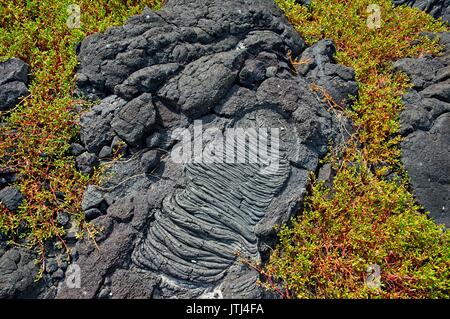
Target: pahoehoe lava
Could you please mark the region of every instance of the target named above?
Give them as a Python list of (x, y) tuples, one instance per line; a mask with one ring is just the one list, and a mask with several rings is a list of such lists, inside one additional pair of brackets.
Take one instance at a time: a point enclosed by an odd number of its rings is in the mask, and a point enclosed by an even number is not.
[[(237, 253), (254, 258), (258, 258), (258, 241), (253, 227), (264, 217), (267, 208), (272, 200), (279, 192), (288, 177), (290, 170), (287, 153), (283, 149), (279, 150), (280, 157), (275, 164), (273, 153), (269, 151), (264, 158), (258, 158), (257, 163), (249, 163), (248, 159), (261, 155), (257, 148), (262, 144), (251, 143), (257, 138), (253, 135), (253, 139), (236, 139), (236, 153), (245, 150), (246, 155), (247, 163), (214, 163), (209, 152), (204, 152), (203, 162), (199, 163), (192, 162), (186, 165), (186, 188), (169, 195), (164, 200), (161, 209), (155, 211), (155, 218), (150, 227), (146, 238), (138, 246), (133, 255), (133, 261), (141, 268), (157, 272), (190, 285), (214, 284), (223, 278), (227, 269), (235, 262)], [(256, 116), (264, 116), (266, 112), (257, 112)], [(214, 140), (209, 143), (222, 143), (222, 140)]]

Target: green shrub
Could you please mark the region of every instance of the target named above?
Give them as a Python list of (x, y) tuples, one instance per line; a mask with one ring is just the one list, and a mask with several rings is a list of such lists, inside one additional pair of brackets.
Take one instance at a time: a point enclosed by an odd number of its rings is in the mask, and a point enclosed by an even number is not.
[[(355, 124), (356, 131), (344, 149), (332, 150), (328, 158), (337, 172), (331, 189), (314, 179), (302, 214), (294, 219), (290, 227), (283, 226), (279, 234), (279, 243), (262, 273), (267, 280), (265, 286), (274, 289), (274, 282), (278, 282), (289, 292), (291, 296), (301, 298), (433, 298), (450, 296), (450, 236), (443, 226), (437, 225), (423, 213), (408, 190), (408, 181), (402, 169), (399, 159), (399, 113), (402, 108), (401, 98), (409, 86), (408, 79), (404, 74), (392, 73), (391, 61), (406, 57), (420, 56), (426, 53), (437, 54), (440, 49), (439, 44), (419, 35), (423, 31), (447, 31), (446, 27), (421, 11), (407, 7), (394, 7), (392, 1), (382, 0), (375, 2), (381, 7), (382, 28), (372, 29), (367, 28), (368, 8), (373, 0), (313, 0), (310, 6), (300, 6), (292, 0), (276, 0), (278, 4), (301, 35), (311, 44), (323, 38), (333, 38), (337, 48), (336, 58), (338, 62), (354, 68), (360, 90), (358, 99), (352, 109), (346, 112)], [(366, 287), (367, 268), (374, 263), (381, 269), (381, 287), (377, 289)], [(388, 180), (386, 174), (396, 172), (399, 177), (395, 180)]]

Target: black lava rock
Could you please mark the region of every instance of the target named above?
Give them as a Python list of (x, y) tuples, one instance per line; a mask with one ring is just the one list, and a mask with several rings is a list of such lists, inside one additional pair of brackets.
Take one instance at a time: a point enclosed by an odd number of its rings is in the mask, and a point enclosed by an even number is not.
[(85, 152), (80, 155), (76, 157), (76, 161), (77, 167), (82, 173), (89, 175), (93, 173), (95, 167), (99, 165), (99, 161), (98, 157), (94, 154), (86, 152)]
[(121, 108), (114, 117), (110, 125), (117, 135), (130, 145), (135, 146), (152, 130), (155, 120), (156, 113), (152, 101), (152, 95), (148, 93), (145, 93), (134, 99)]
[(93, 208), (86, 210), (85, 213), (86, 220), (89, 221), (93, 220), (102, 215), (101, 211), (99, 209), (95, 208)]
[(70, 151), (73, 156), (77, 156), (82, 154), (82, 153), (86, 151), (86, 149), (81, 145), (77, 143), (72, 143), (70, 146)]
[(83, 210), (87, 210), (91, 208), (99, 208), (104, 201), (104, 198), (102, 192), (101, 192), (94, 186), (90, 185), (85, 192), (83, 198), (82, 203), (81, 205)]
[(105, 146), (100, 150), (99, 154), (99, 158), (102, 159), (108, 158), (112, 156), (112, 151), (111, 147), (107, 146)]
[(148, 173), (151, 172), (152, 169), (156, 167), (159, 162), (159, 152), (155, 150), (151, 150), (144, 153), (141, 157), (140, 163), (143, 170)]
[(52, 258), (50, 258), (46, 260), (45, 265), (45, 271), (50, 274), (51, 274), (58, 270), (58, 265), (56, 259)]
[(90, 153), (97, 153), (105, 146), (110, 146), (115, 136), (115, 135), (111, 126), (111, 121), (114, 117), (115, 113), (123, 107), (126, 103), (126, 101), (116, 96), (110, 96), (94, 107), (88, 112), (83, 114), (80, 119), (81, 132), (80, 133), (80, 138), (83, 144)]
[(69, 223), (70, 219), (69, 215), (65, 212), (58, 212), (57, 215), (57, 219), (56, 217), (58, 224), (60, 224), (61, 226), (65, 226)]
[[(91, 35), (82, 42), (79, 53), (80, 66), (77, 76), (78, 91), (88, 98), (100, 98), (101, 102), (81, 117), (81, 142), (88, 152), (104, 158), (109, 146), (115, 152), (120, 140), (128, 145), (121, 159), (105, 163), (105, 177), (99, 187), (89, 186), (85, 193), (82, 208), (88, 218), (95, 216), (93, 223), (105, 229), (97, 239), (101, 255), (91, 246), (80, 243), (77, 263), (83, 270), (83, 291), (61, 287), (58, 298), (84, 298), (107, 297), (111, 293), (113, 298), (147, 298), (152, 296), (187, 298), (207, 297), (216, 294), (224, 297), (261, 298), (265, 293), (255, 285), (259, 274), (242, 266), (236, 259), (236, 250), (257, 260), (261, 257), (260, 247), (275, 242), (274, 225), (286, 223), (302, 206), (310, 171), (315, 171), (330, 142), (339, 143), (345, 139), (348, 120), (328, 110), (320, 95), (311, 91), (312, 82), (321, 86), (343, 107), (347, 107), (358, 92), (353, 70), (335, 63), (333, 56), (335, 51), (333, 41), (323, 40), (309, 48), (272, 0), (238, 0), (222, 1), (169, 0), (162, 9), (156, 12), (146, 9), (142, 14), (129, 18), (125, 26), (109, 29), (105, 33)], [(278, 167), (271, 167), (270, 162), (244, 163), (210, 162), (216, 155), (219, 159), (220, 138), (211, 132), (223, 132), (227, 136), (231, 130), (241, 128), (253, 132), (262, 129), (277, 129), (280, 143)], [(210, 134), (205, 133), (201, 149), (203, 161), (176, 161), (172, 156), (191, 143), (199, 121)], [(295, 58), (306, 59), (309, 63), (294, 70), (287, 55), (289, 50)], [(245, 152), (256, 153), (255, 144), (239, 143)], [(106, 278), (112, 279), (106, 286)]]
[(450, 21), (450, 0), (393, 0), (394, 4), (399, 5), (406, 5), (414, 7), (424, 11), (431, 15), (435, 18), (442, 18), (443, 21), (448, 22)]
[(64, 278), (65, 274), (63, 270), (61, 269), (56, 270), (53, 274), (51, 275), (52, 279), (56, 280), (60, 280)]
[(42, 294), (46, 294), (44, 281), (37, 281), (35, 280), (39, 270), (39, 266), (35, 262), (37, 256), (28, 249), (13, 247), (0, 254), (0, 299), (13, 298), (37, 298)]
[(22, 194), (16, 187), (9, 186), (0, 190), (0, 202), (4, 204), (10, 211), (16, 211), (22, 203), (25, 198)]

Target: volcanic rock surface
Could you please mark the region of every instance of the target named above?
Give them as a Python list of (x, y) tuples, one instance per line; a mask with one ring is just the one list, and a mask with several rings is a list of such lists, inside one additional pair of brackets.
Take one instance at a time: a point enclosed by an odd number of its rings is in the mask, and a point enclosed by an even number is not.
[[(6, 245), (4, 235), (0, 232), (0, 299), (5, 298), (26, 297), (31, 294), (35, 295), (41, 292), (42, 283), (34, 283), (34, 276), (37, 272), (37, 268), (34, 261), (36, 256), (25, 249), (17, 248), (11, 248)], [(2, 113), (11, 110), (18, 103), (20, 99), (28, 94), (27, 86), (29, 66), (21, 60), (16, 58), (12, 58), (4, 62), (0, 62), (0, 118), (2, 117)], [(24, 198), (19, 189), (11, 185), (16, 181), (16, 176), (14, 171), (5, 167), (0, 167), (0, 203), (6, 207), (12, 212), (15, 212), (23, 202)]]
[(27, 64), (21, 60), (16, 58), (12, 58), (4, 62), (0, 62), (0, 112), (8, 111), (12, 108), (18, 103), (20, 98), (25, 96), (29, 93), (26, 85), (28, 81), (28, 72), (29, 68)]
[(440, 33), (441, 42), (445, 47), (445, 53), (438, 57), (408, 58), (397, 61), (393, 66), (397, 69), (406, 72), (412, 81), (413, 87), (404, 97), (405, 109), (401, 115), (401, 134), (406, 137), (402, 143), (402, 160), (408, 172), (411, 181), (411, 185), (419, 203), (423, 205), (426, 210), (430, 212), (430, 216), (438, 222), (450, 227), (450, 88), (450, 33)]
[[(260, 261), (269, 254), (267, 246), (272, 244), (275, 225), (284, 223), (301, 208), (306, 189), (308, 172), (317, 170), (319, 158), (325, 154), (329, 143), (343, 140), (350, 123), (337, 112), (329, 112), (323, 97), (312, 92), (311, 84), (319, 85), (344, 107), (357, 92), (353, 70), (333, 62), (335, 48), (331, 41), (325, 39), (309, 49), (272, 1), (171, 1), (160, 11), (145, 10), (141, 15), (130, 18), (125, 25), (89, 37), (82, 42), (79, 57), (81, 66), (77, 75), (79, 92), (90, 98), (102, 98), (101, 103), (81, 117), (81, 141), (86, 151), (78, 156), (102, 158), (107, 168), (106, 179), (100, 187), (89, 187), (84, 196), (83, 209), (104, 231), (98, 240), (100, 252), (88, 241), (78, 244), (79, 258), (77, 262), (82, 272), (82, 288), (77, 290), (60, 286), (58, 298), (183, 297), (264, 297), (264, 292), (255, 285), (259, 274), (240, 263), (238, 255)], [(172, 156), (187, 149), (208, 129), (217, 129), (213, 135), (204, 134), (200, 150), (191, 161), (177, 163)], [(233, 140), (233, 129), (243, 130), (244, 140), (236, 139), (236, 152), (231, 162), (226, 162), (220, 152), (225, 141)], [(260, 156), (258, 162), (249, 162), (253, 155), (259, 155), (260, 136), (270, 147), (269, 154)], [(109, 163), (107, 155), (122, 146), (123, 157), (118, 161)], [(273, 154), (275, 137), (279, 137), (279, 154), (274, 162)], [(288, 55), (302, 59), (296, 70), (289, 60)], [(172, 138), (173, 131), (184, 128), (178, 141)], [(264, 136), (260, 129), (279, 129)], [(242, 153), (247, 160), (243, 162), (235, 161)], [(198, 123), (202, 124), (202, 130), (197, 130)]]
[[(68, 298), (252, 298), (273, 297), (255, 284), (259, 274), (239, 261), (240, 256), (264, 263), (274, 242), (274, 226), (285, 222), (301, 209), (310, 171), (317, 171), (320, 158), (326, 154), (329, 143), (339, 143), (346, 139), (351, 128), (348, 120), (326, 102), (324, 91), (345, 108), (358, 93), (353, 70), (334, 62), (335, 45), (329, 40), (322, 40), (309, 49), (272, 0), (202, 0), (168, 0), (162, 10), (155, 12), (147, 9), (140, 15), (129, 18), (124, 26), (111, 28), (104, 33), (91, 35), (82, 42), (79, 53), (80, 67), (77, 74), (78, 93), (91, 99), (101, 99), (100, 103), (80, 117), (80, 143), (70, 145), (79, 169), (89, 175), (98, 164), (106, 170), (101, 186), (88, 186), (81, 206), (88, 220), (103, 229), (96, 239), (97, 248), (90, 239), (77, 241), (74, 236), (76, 229), (69, 229), (69, 244), (73, 253), (72, 266), (80, 267), (81, 288), (67, 285), (68, 265), (52, 261), (46, 265), (46, 289), (29, 289), (30, 285), (8, 287), (8, 295)], [(23, 272), (6, 253), (0, 256), (0, 270), (3, 263), (11, 281)], [(229, 141), (235, 142), (230, 160), (228, 151), (219, 156)], [(176, 161), (176, 157), (184, 159), (185, 150), (194, 150), (188, 160)], [(67, 217), (60, 214), (57, 219), (68, 225)], [(261, 152), (261, 145), (268, 145), (268, 153)], [(302, 62), (293, 64), (289, 56)], [(35, 275), (31, 270), (25, 282)]]
[[(68, 230), (67, 243), (71, 248), (71, 265), (59, 258), (62, 254), (52, 247), (46, 260), (43, 280), (34, 281), (38, 268), (34, 262), (36, 255), (21, 248), (7, 246), (0, 233), (0, 298), (181, 298), (254, 298), (275, 297), (256, 286), (258, 274), (238, 261), (240, 256), (264, 263), (274, 242), (274, 226), (285, 222), (302, 207), (309, 171), (318, 171), (320, 158), (326, 153), (329, 143), (341, 143), (352, 127), (339, 112), (330, 108), (321, 92), (327, 91), (335, 101), (345, 107), (358, 92), (353, 70), (334, 63), (335, 48), (331, 41), (323, 40), (308, 48), (272, 1), (169, 0), (161, 11), (146, 10), (140, 15), (131, 17), (124, 26), (112, 28), (104, 33), (90, 36), (82, 42), (79, 55), (81, 65), (77, 75), (78, 93), (88, 98), (102, 100), (81, 117), (80, 142), (70, 145), (79, 170), (90, 175), (96, 166), (102, 165), (106, 172), (101, 186), (88, 186), (81, 205), (87, 219), (103, 229), (96, 239), (97, 248), (90, 239), (77, 240), (68, 216), (59, 211), (57, 221)], [(395, 67), (406, 72), (415, 84), (404, 98), (406, 107), (401, 116), (401, 132), (404, 136), (402, 160), (411, 178), (411, 185), (418, 200), (436, 221), (449, 225), (450, 145), (450, 34), (440, 34), (447, 53), (436, 58), (403, 59), (395, 63)], [(27, 66), (16, 58), (0, 65), (0, 81), (1, 111), (10, 109), (25, 93)], [(398, 4), (408, 3), (447, 21), (448, 1), (394, 1)], [(15, 209), (24, 198), (3, 176), (1, 199)], [(220, 154), (229, 137), (235, 137), (236, 147), (230, 163)], [(71, 266), (80, 267), (80, 288), (68, 285), (68, 277), (74, 278)], [(176, 161), (174, 156), (194, 147), (191, 161)], [(269, 145), (269, 153), (260, 153), (260, 141)], [(298, 58), (299, 63), (293, 63), (288, 57)], [(202, 144), (195, 150), (200, 135)], [(244, 154), (244, 162), (236, 160)]]
[(407, 5), (415, 7), (428, 13), (435, 18), (442, 18), (443, 21), (450, 22), (450, 0), (393, 0), (394, 4), (399, 5)]

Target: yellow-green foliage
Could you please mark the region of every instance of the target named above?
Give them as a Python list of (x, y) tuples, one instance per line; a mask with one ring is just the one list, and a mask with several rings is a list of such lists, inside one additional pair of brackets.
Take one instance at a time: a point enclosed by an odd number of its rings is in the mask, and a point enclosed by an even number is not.
[[(418, 56), (428, 53), (437, 54), (441, 48), (436, 43), (419, 35), (423, 31), (445, 31), (446, 27), (421, 11), (407, 7), (393, 7), (392, 1), (384, 0), (375, 1), (381, 8), (382, 26), (378, 29), (369, 29), (367, 25), (367, 7), (374, 2), (370, 0), (317, 0), (307, 7), (298, 5), (292, 0), (276, 0), (291, 22), (310, 45), (321, 38), (333, 38), (337, 48), (336, 58), (338, 62), (354, 68), (360, 89), (358, 101), (347, 114), (355, 124), (356, 132), (345, 149), (333, 152), (328, 158), (337, 171), (332, 190), (315, 180), (302, 215), (294, 219), (291, 227), (283, 227), (279, 235), (280, 241), (263, 273), (270, 281), (277, 280), (297, 298), (364, 298), (368, 297), (403, 298), (450, 297), (450, 234), (428, 218), (415, 203), (407, 187), (407, 176), (390, 181), (386, 177), (387, 172), (397, 172), (401, 177), (404, 173), (399, 162), (399, 112), (402, 108), (401, 97), (408, 87), (408, 80), (405, 75), (392, 72), (391, 61), (410, 56)], [(365, 285), (367, 266), (377, 264), (381, 269), (381, 289), (371, 289)]]
[[(450, 290), (450, 234), (439, 227), (424, 214), (419, 213), (412, 197), (403, 183), (397, 184), (379, 179), (365, 166), (341, 167), (336, 177), (333, 192), (318, 182), (313, 186), (312, 195), (308, 197), (304, 214), (299, 218), (295, 219), (291, 227), (283, 227), (280, 233), (280, 243), (265, 271), (276, 279), (281, 279), (293, 295), (300, 298), (361, 298), (372, 297), (397, 298), (446, 297)], [(364, 283), (367, 274), (367, 267), (372, 264), (380, 265), (382, 289), (368, 289)]]
[[(0, 0), (0, 61), (13, 57), (19, 57), (31, 65), (31, 74), (30, 95), (15, 108), (8, 117), (6, 127), (1, 126), (0, 155), (0, 165), (17, 171), (19, 178), (17, 184), (26, 196), (26, 201), (17, 213), (11, 213), (4, 207), (0, 207), (0, 233), (6, 233), (15, 241), (19, 225), (27, 230), (20, 235), (27, 238), (30, 245), (38, 245), (42, 249), (46, 240), (64, 235), (64, 230), (55, 223), (57, 211), (66, 211), (80, 224), (80, 229), (91, 232), (92, 228), (83, 222), (80, 205), (82, 195), (87, 183), (94, 183), (97, 177), (91, 178), (84, 176), (75, 169), (73, 158), (68, 154), (69, 143), (77, 134), (77, 117), (73, 111), (74, 105), (80, 103), (71, 97), (74, 86), (74, 71), (77, 64), (75, 49), (76, 44), (89, 34), (104, 30), (110, 26), (123, 24), (130, 15), (140, 13), (146, 5), (153, 8), (159, 8), (161, 0), (102, 0), (96, 1), (84, 0), (80, 1), (64, 0)], [(70, 13), (67, 7), (76, 2), (81, 8), (81, 28), (70, 29), (66, 23)], [(64, 199), (57, 198), (56, 192), (64, 192)]]

